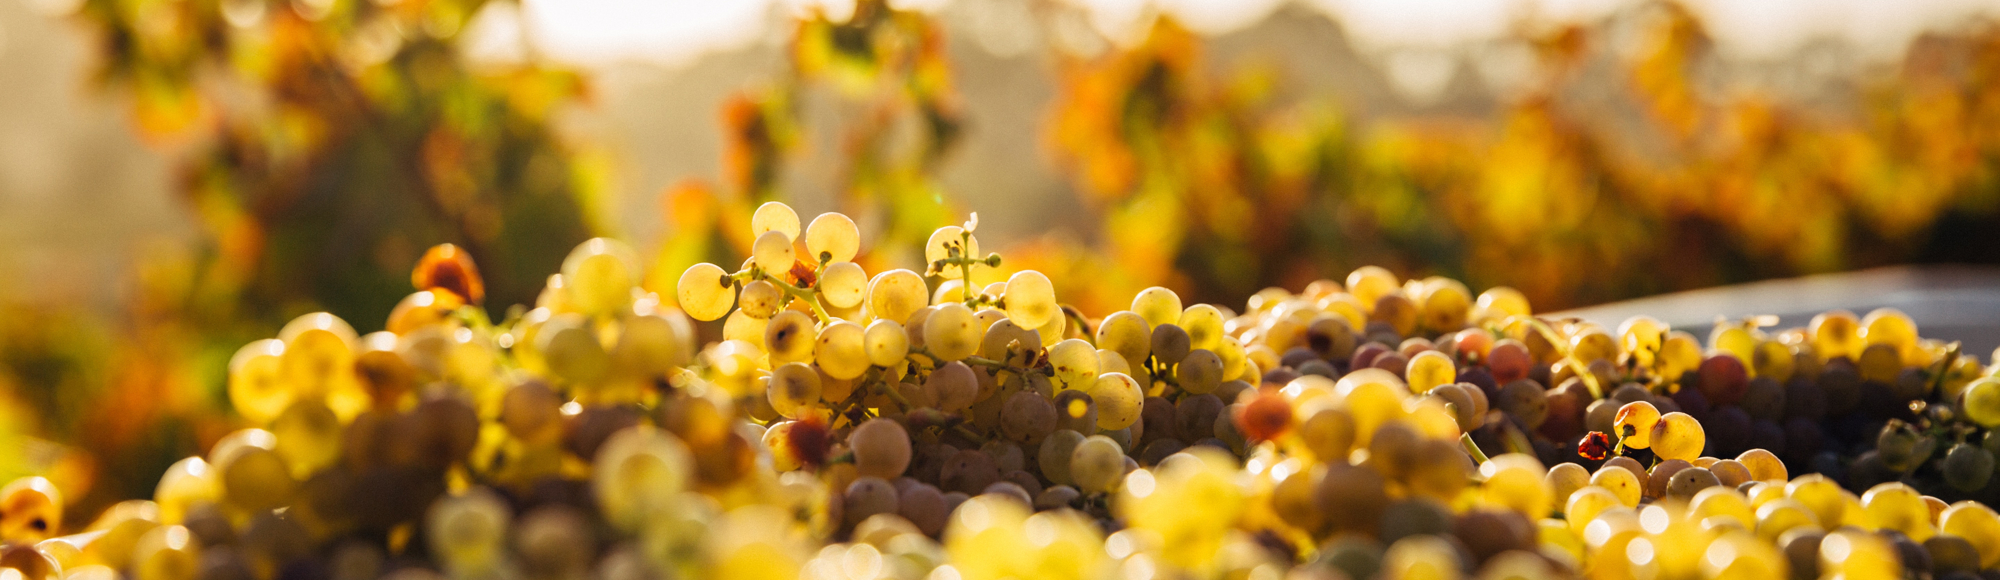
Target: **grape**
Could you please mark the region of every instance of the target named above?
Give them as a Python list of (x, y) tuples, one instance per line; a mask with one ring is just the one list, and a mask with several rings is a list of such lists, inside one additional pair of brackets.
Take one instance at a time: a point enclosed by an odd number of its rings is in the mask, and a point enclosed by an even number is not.
[(955, 302), (937, 305), (923, 321), (924, 346), (940, 361), (957, 361), (978, 353), (981, 345), (982, 334), (971, 310), (963, 305)]
[(1318, 511), (1325, 516), (1328, 527), (1335, 532), (1350, 532), (1374, 537), (1380, 529), (1383, 513), (1390, 502), (1386, 491), (1387, 481), (1375, 470), (1337, 461), (1328, 464), (1316, 494)]
[(1760, 376), (1748, 382), (1742, 398), (1738, 403), (1753, 419), (1764, 420), (1776, 420), (1784, 418), (1787, 403), (1786, 388), (1780, 381), (1768, 376)]
[(816, 344), (817, 331), (812, 315), (795, 310), (787, 310), (772, 317), (765, 330), (764, 342), (768, 356), (773, 364), (811, 361)]
[(1089, 390), (1095, 385), (1100, 367), (1096, 352), (1088, 342), (1080, 339), (1068, 339), (1057, 343), (1047, 351), (1048, 364), (1053, 368), (1055, 381), (1059, 389)]
[(879, 514), (897, 514), (899, 509), (899, 492), (887, 481), (881, 478), (872, 476), (863, 476), (850, 483), (844, 492), (842, 513), (850, 526), (858, 524), (862, 521)]
[(857, 471), (864, 475), (870, 475), (887, 479), (899, 476), (909, 467), (912, 451), (908, 434), (902, 425), (892, 420), (877, 418), (863, 423), (850, 433), (847, 444), (853, 452)]
[(1469, 289), (1457, 281), (1441, 277), (1434, 276), (1425, 280), (1427, 292), (1422, 299), (1422, 326), (1432, 331), (1442, 333), (1456, 331), (1465, 327), (1473, 304)]
[(871, 364), (865, 340), (866, 331), (860, 326), (852, 322), (838, 321), (821, 328), (815, 342), (812, 356), (821, 371), (834, 378), (845, 380), (858, 378), (865, 373)]
[(1151, 355), (1163, 364), (1172, 365), (1178, 364), (1187, 357), (1191, 349), (1191, 342), (1186, 332), (1175, 324), (1167, 323), (1157, 324), (1153, 329), (1151, 339)]
[(1751, 436), (1752, 421), (1746, 412), (1739, 408), (1731, 406), (1717, 409), (1709, 415), (1704, 430), (1709, 437), (1711, 446), (1718, 455), (1733, 455), (1748, 449)]
[(577, 313), (554, 315), (537, 333), (535, 345), (552, 375), (570, 384), (592, 384), (603, 378), (609, 371), (610, 355), (599, 339), (595, 328), (588, 319)]
[(671, 510), (675, 496), (687, 487), (693, 476), (694, 460), (687, 447), (670, 433), (642, 426), (617, 431), (597, 449), (592, 479), (595, 495), (605, 517), (621, 529), (634, 531), (648, 521)]
[[(800, 233), (800, 220), (796, 212), (789, 206), (781, 202), (774, 201), (761, 204), (753, 213), (751, 219), (751, 236), (758, 236), (775, 231), (784, 234), (787, 239), (797, 238)], [(838, 214), (824, 214), (822, 219), (829, 215), (840, 215)]]
[(1094, 401), (1087, 391), (1075, 390), (1065, 390), (1058, 393), (1054, 400), (1053, 405), (1057, 412), (1057, 428), (1083, 432), (1096, 432), (1100, 423)]
[(1961, 491), (1972, 492), (1982, 489), (1990, 479), (1996, 463), (1993, 454), (1978, 446), (1959, 442), (1946, 455), (1941, 467), (1946, 483)]
[(792, 419), (801, 419), (819, 404), (822, 388), (818, 372), (806, 364), (792, 361), (773, 370), (767, 390), (767, 396), (770, 404), (779, 414)]
[(1684, 499), (1691, 499), (1700, 491), (1721, 485), (1720, 479), (1709, 470), (1699, 467), (1689, 467), (1675, 472), (1670, 477), (1664, 489), (1665, 497)]
[(1002, 319), (987, 328), (981, 342), (980, 355), (985, 358), (1020, 364), (1027, 364), (1042, 342), (1035, 331), (1020, 326), (1010, 319)]
[(524, 570), (534, 577), (580, 577), (589, 569), (596, 544), (590, 521), (576, 510), (567, 506), (556, 505), (537, 508), (524, 515), (514, 529), (513, 545)]
[(725, 341), (739, 341), (755, 347), (761, 356), (764, 345), (764, 335), (768, 325), (768, 320), (751, 317), (744, 311), (740, 309), (729, 314), (724, 323), (723, 334)]
[(1608, 465), (1600, 469), (1591, 477), (1590, 484), (1612, 494), (1625, 507), (1636, 507), (1644, 495), (1644, 486), (1631, 470), (1620, 467), (1613, 467)]
[(964, 271), (957, 265), (944, 265), (939, 262), (954, 256), (971, 259), (979, 259), (984, 257), (979, 250), (979, 244), (976, 236), (969, 236), (965, 230), (958, 226), (945, 226), (934, 231), (926, 243), (925, 252), (925, 260), (934, 274), (944, 279), (960, 279)]
[(430, 553), (440, 558), (453, 575), (482, 575), (497, 569), (505, 556), (502, 552), (511, 518), (510, 510), (501, 499), (483, 488), (476, 488), (464, 495), (448, 496), (433, 504), (428, 515), (426, 528)]
[(1676, 412), (1664, 414), (1652, 427), (1650, 438), (1651, 447), (1656, 455), (1664, 459), (1673, 459), (1692, 460), (1699, 456), (1707, 441), (1701, 424), (1688, 414)]
[(228, 393), (233, 408), (252, 423), (263, 424), (275, 419), (291, 401), (292, 394), (280, 369), (285, 343), (275, 339), (265, 339), (248, 343), (234, 354), (229, 362)]
[(1940, 532), (1965, 539), (1972, 544), (1979, 554), (1979, 566), (1985, 570), (2000, 565), (2000, 517), (1984, 505), (1968, 500), (1952, 504), (1940, 515), (1938, 527)]
[(931, 391), (937, 400), (936, 408), (941, 411), (954, 412), (968, 408), (973, 404), (979, 390), (978, 382), (973, 369), (962, 363), (954, 361), (941, 366), (931, 373), (926, 382), (926, 388)]
[(867, 306), (877, 319), (886, 320), (900, 324), (908, 320), (914, 313), (928, 305), (929, 292), (921, 276), (907, 269), (898, 269), (877, 274), (869, 284)]
[(1174, 368), (1174, 375), (1181, 389), (1191, 394), (1202, 394), (1214, 392), (1220, 385), (1223, 372), (1223, 363), (1219, 355), (1207, 350), (1196, 350), (1187, 354)]
[(821, 273), (816, 288), (829, 307), (845, 309), (859, 306), (867, 294), (869, 279), (861, 266), (852, 262), (841, 261), (828, 264)]
[(1126, 359), (1115, 351), (1107, 349), (1099, 349), (1095, 351), (1098, 367), (1101, 372), (1116, 372), (1130, 375), (1134, 374), (1131, 366)]
[(805, 229), (805, 244), (813, 259), (820, 263), (847, 263), (857, 255), (860, 243), (860, 234), (854, 221), (846, 215), (834, 211), (818, 215)]
[(1449, 356), (1435, 351), (1426, 351), (1417, 355), (1411, 359), (1404, 372), (1412, 391), (1419, 394), (1425, 393), (1440, 385), (1452, 384), (1457, 380), (1455, 364)]
[(340, 456), (341, 425), (335, 413), (323, 403), (310, 399), (300, 399), (293, 402), (272, 424), (270, 429), (276, 437), (274, 449), (291, 469), (295, 478), (302, 480), (337, 461)]
[(1224, 335), (1223, 328), (1223, 315), (1215, 307), (1205, 304), (1196, 304), (1185, 309), (1175, 322), (1189, 335), (1191, 348), (1213, 350), (1218, 348)]
[(297, 396), (316, 397), (325, 395), (334, 388), (334, 384), (351, 372), (357, 336), (351, 326), (332, 314), (322, 312), (303, 315), (287, 323), (276, 337), (286, 345), (279, 357), (279, 372)]
[(1044, 438), (1037, 454), (1038, 465), (1044, 478), (1056, 485), (1068, 485), (1074, 483), (1070, 470), (1073, 453), (1086, 438), (1074, 430), (1059, 429)]
[(1963, 391), (1961, 407), (1965, 417), (1983, 427), (1992, 428), (2000, 425), (2000, 378), (1988, 377), (1971, 382)]
[(1836, 310), (1818, 314), (1809, 322), (1807, 333), (1811, 340), (1815, 350), (1822, 360), (1844, 357), (1853, 358), (1858, 356), (1865, 344), (1862, 340), (1860, 323), (1853, 313), (1843, 310)]
[(692, 318), (702, 321), (715, 321), (729, 313), (734, 304), (737, 294), (727, 272), (711, 263), (697, 263), (682, 274), (677, 285), (678, 305)]
[[(62, 530), (64, 504), (62, 495), (56, 486), (46, 478), (35, 476), (17, 478), (0, 488), (0, 540), (12, 543), (32, 544), (56, 535)], [(281, 463), (278, 474), (286, 484), (290, 484), (290, 475), (283, 472)], [(9, 564), (0, 558), (0, 565)]]
[(1509, 383), (1501, 389), (1500, 396), (1495, 402), (1497, 408), (1508, 413), (1531, 429), (1539, 428), (1546, 419), (1548, 412), (1548, 402), (1546, 394), (1539, 384), (1529, 379), (1521, 379)]
[(1506, 384), (1527, 378), (1533, 362), (1530, 352), (1523, 344), (1512, 339), (1503, 339), (1496, 342), (1489, 352), (1487, 364), (1496, 382)]
[(1721, 485), (1733, 489), (1747, 482), (1756, 481), (1753, 475), (1743, 463), (1732, 459), (1718, 460), (1706, 468), (1716, 475)]
[(869, 362), (875, 366), (888, 367), (897, 367), (904, 362), (909, 353), (909, 344), (908, 335), (900, 323), (885, 319), (875, 321), (866, 328), (864, 336), (864, 344)]
[(1372, 304), (1382, 296), (1397, 290), (1400, 286), (1395, 275), (1383, 268), (1375, 266), (1364, 266), (1351, 272), (1346, 279), (1346, 287), (1351, 294), (1365, 304)]
[(1570, 340), (1570, 355), (1572, 359), (1587, 364), (1602, 360), (1608, 360), (1616, 358), (1618, 351), (1618, 341), (1608, 333), (1599, 328), (1592, 328), (1586, 331), (1575, 334)]
[(1024, 328), (1039, 328), (1049, 324), (1052, 319), (1062, 317), (1063, 313), (1057, 303), (1052, 284), (1044, 274), (1033, 270), (1024, 270), (1014, 274), (1008, 279), (1003, 297), (1008, 317)]
[[(944, 495), (938, 488), (927, 484), (916, 484), (901, 490), (897, 503), (897, 513), (916, 527), (918, 532), (928, 535), (934, 535), (940, 533), (948, 522), (949, 514)], [(857, 525), (857, 537), (860, 530)]]
[(1369, 318), (1370, 322), (1386, 324), (1398, 337), (1409, 337), (1415, 332), (1419, 314), (1416, 305), (1407, 297), (1398, 293), (1390, 293), (1380, 297), (1376, 302)]
[(1139, 364), (1151, 357), (1151, 351), (1153, 338), (1150, 326), (1144, 318), (1130, 311), (1119, 311), (1107, 316), (1099, 324), (1096, 334), (1096, 346), (1117, 351), (1133, 364)]
[(1125, 475), (1125, 459), (1122, 449), (1111, 439), (1102, 435), (1096, 435), (1084, 439), (1072, 450), (1068, 466), (1070, 478), (1079, 490), (1090, 492), (1112, 492)]
[(756, 280), (744, 285), (738, 297), (739, 311), (748, 316), (759, 319), (768, 319), (775, 315), (783, 305), (785, 297), (777, 287), (768, 281)]
[(565, 259), (561, 267), (561, 273), (569, 303), (582, 313), (593, 315), (606, 315), (629, 307), (632, 302), (632, 290), (639, 273), (637, 254), (623, 242), (601, 237), (588, 240), (577, 246)]
[(1712, 405), (1721, 406), (1732, 405), (1742, 399), (1747, 388), (1749, 379), (1745, 368), (1740, 359), (1733, 355), (1721, 352), (1702, 361), (1698, 371), (1700, 375), (1699, 387), (1700, 391)]

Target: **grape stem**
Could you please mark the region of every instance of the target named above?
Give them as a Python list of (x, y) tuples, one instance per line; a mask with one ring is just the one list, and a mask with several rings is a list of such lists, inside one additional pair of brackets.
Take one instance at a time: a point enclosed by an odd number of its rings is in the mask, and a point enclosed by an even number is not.
[(1476, 465), (1484, 464), (1490, 459), (1478, 446), (1471, 437), (1469, 433), (1463, 433), (1459, 439), (1461, 445), (1474, 461)]
[(833, 318), (824, 308), (819, 298), (819, 292), (816, 286), (810, 289), (797, 287), (777, 277), (768, 275), (760, 269), (753, 266), (730, 275), (731, 278), (740, 281), (748, 279), (753, 280), (765, 280), (792, 297), (805, 302), (809, 305), (821, 324), (827, 324), (832, 322)]

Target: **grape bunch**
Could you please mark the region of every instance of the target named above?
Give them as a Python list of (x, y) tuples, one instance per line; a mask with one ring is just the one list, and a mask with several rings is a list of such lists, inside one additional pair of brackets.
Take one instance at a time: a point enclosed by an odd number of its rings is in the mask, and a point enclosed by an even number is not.
[[(805, 225), (787, 205), (769, 202), (752, 215), (752, 255), (734, 270), (702, 263), (682, 273), (671, 297), (644, 290), (635, 252), (617, 241), (595, 238), (574, 249), (534, 304), (490, 321), (476, 265), (451, 245), (427, 252), (382, 332), (361, 335), (331, 312), (304, 315), (230, 360), (228, 396), (245, 426), (166, 470), (152, 498), (121, 502), (89, 522), (65, 522), (61, 489), (37, 476), (0, 487), (0, 579), (553, 578), (1456, 578), (1782, 578), (2000, 575), (2000, 518), (1980, 500), (1993, 464), (1982, 421), (2000, 414), (2000, 383), (1953, 347), (1922, 341), (1897, 313), (1821, 317), (1810, 329), (1766, 333), (1750, 321), (1720, 324), (1705, 351), (1689, 334), (1637, 317), (1613, 332), (1586, 322), (1533, 316), (1521, 294), (1501, 287), (1478, 294), (1445, 277), (1403, 281), (1381, 268), (1251, 297), (1243, 310), (1184, 302), (1166, 287), (1139, 292), (1129, 308), (1094, 318), (1061, 303), (1048, 277), (980, 251), (974, 220), (936, 231), (924, 248), (924, 267), (869, 273), (855, 262), (863, 240), (852, 218), (828, 212)], [(1839, 437), (1853, 424), (1882, 436), (1851, 444)], [(701, 323), (719, 324), (721, 341), (697, 343)]]

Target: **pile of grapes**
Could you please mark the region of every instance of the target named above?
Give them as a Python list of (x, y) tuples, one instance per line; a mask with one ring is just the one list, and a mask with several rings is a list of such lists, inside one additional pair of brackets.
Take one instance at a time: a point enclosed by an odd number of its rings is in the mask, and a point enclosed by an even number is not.
[[(416, 291), (394, 309), (384, 331), (360, 336), (333, 314), (308, 314), (241, 350), (230, 363), (229, 400), (248, 426), (167, 470), (152, 499), (121, 502), (91, 522), (64, 523), (61, 492), (38, 476), (0, 488), (0, 580), (365, 579), (922, 578), (935, 580), (1017, 578), (1989, 578), (2000, 576), (2000, 519), (1991, 508), (2000, 380), (1955, 346), (1923, 340), (1901, 312), (1824, 313), (1807, 328), (1767, 332), (1756, 319), (1719, 322), (1706, 342), (1644, 316), (1612, 328), (1533, 315), (1519, 293), (1498, 287), (1476, 295), (1449, 278), (1400, 281), (1382, 268), (1251, 297), (1242, 314), (1151, 288), (1100, 319), (1061, 304), (1046, 276), (1024, 269), (997, 283), (1000, 256), (980, 253), (974, 223), (937, 230), (925, 248), (926, 270), (863, 271), (855, 222), (834, 212), (802, 224), (791, 208), (774, 202), (755, 211), (753, 257), (733, 271), (707, 263), (686, 270), (671, 301), (639, 289), (637, 259), (623, 244), (598, 238), (575, 249), (533, 307), (490, 322), (477, 267), (450, 245), (432, 249), (412, 274)], [(721, 321), (722, 341), (698, 347), (694, 321)]]

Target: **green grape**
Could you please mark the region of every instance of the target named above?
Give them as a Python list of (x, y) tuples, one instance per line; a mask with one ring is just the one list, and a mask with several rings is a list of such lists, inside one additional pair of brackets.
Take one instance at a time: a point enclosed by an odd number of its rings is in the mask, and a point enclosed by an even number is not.
[(439, 559), (446, 570), (456, 577), (480, 576), (500, 571), (506, 556), (505, 545), (512, 516), (511, 511), (503, 500), (484, 488), (474, 488), (461, 495), (446, 496), (433, 503), (426, 517), (425, 529), (431, 555)]
[(1084, 441), (1086, 437), (1075, 431), (1066, 429), (1058, 429), (1043, 438), (1041, 446), (1036, 456), (1039, 467), (1044, 478), (1056, 485), (1069, 485), (1074, 483), (1071, 470), (1074, 452)]
[(913, 313), (928, 306), (929, 292), (922, 277), (904, 268), (881, 273), (875, 276), (869, 284), (867, 305), (875, 318), (901, 324), (907, 321)]
[(1134, 379), (1122, 373), (1106, 373), (1101, 375), (1087, 392), (1096, 406), (1098, 419), (1096, 424), (1100, 430), (1113, 431), (1126, 428), (1138, 421), (1143, 410), (1145, 392)]
[(1104, 318), (1099, 324), (1095, 337), (1097, 346), (1119, 352), (1131, 364), (1141, 364), (1152, 355), (1152, 329), (1144, 318), (1130, 311), (1118, 311)]
[(797, 263), (792, 237), (780, 231), (769, 231), (759, 235), (754, 241), (752, 247), (752, 262), (769, 276), (783, 276), (790, 272), (793, 265)]
[(1990, 376), (1973, 381), (1962, 392), (1962, 411), (1967, 418), (1983, 427), (1992, 428), (2000, 425), (2000, 378)]
[(283, 507), (291, 500), (297, 484), (283, 458), (274, 451), (276, 439), (268, 432), (256, 428), (237, 432), (220, 440), (211, 451), (211, 464), (217, 473), (223, 500), (227, 505), (247, 513), (255, 513)]
[(1170, 289), (1156, 286), (1143, 290), (1134, 297), (1130, 310), (1140, 316), (1150, 325), (1156, 327), (1163, 325), (1178, 323), (1183, 312), (1182, 302), (1179, 296)]
[(1079, 490), (1089, 492), (1113, 492), (1125, 474), (1124, 452), (1114, 440), (1103, 435), (1093, 435), (1076, 444), (1071, 452), (1068, 464), (1069, 476)]
[(978, 353), (981, 346), (982, 336), (972, 311), (961, 303), (949, 302), (934, 307), (923, 323), (923, 344), (938, 361), (957, 361)]
[(1177, 320), (1177, 325), (1189, 334), (1191, 349), (1217, 349), (1225, 335), (1223, 331), (1223, 317), (1221, 312), (1213, 306), (1206, 304), (1197, 304), (1187, 308)]
[(858, 264), (843, 261), (830, 264), (825, 267), (818, 283), (818, 289), (825, 301), (830, 305), (837, 308), (851, 308), (860, 304), (867, 294), (868, 280), (866, 273)]
[(1973, 492), (1983, 489), (1993, 474), (1995, 463), (1994, 455), (1980, 446), (1966, 443), (1958, 443), (1947, 453), (1941, 466), (1941, 470), (1947, 483), (1960, 491)]
[(1423, 394), (1438, 386), (1456, 383), (1456, 366), (1450, 356), (1438, 351), (1425, 351), (1418, 354), (1410, 360), (1405, 373), (1409, 387), (1414, 393)]
[(807, 226), (805, 234), (806, 247), (811, 254), (811, 259), (817, 263), (848, 263), (858, 254), (860, 242), (860, 234), (854, 221), (846, 215), (835, 212), (828, 212), (818, 216)]
[(710, 263), (698, 263), (687, 269), (678, 280), (676, 294), (680, 308), (696, 321), (717, 321), (729, 313), (735, 302), (737, 293), (729, 274), (720, 267)]
[(763, 280), (757, 280), (744, 284), (737, 300), (741, 312), (748, 316), (759, 319), (768, 319), (775, 315), (783, 307), (784, 295), (774, 284)]
[(780, 415), (790, 419), (803, 419), (819, 405), (822, 389), (819, 373), (805, 363), (792, 362), (780, 366), (773, 370), (766, 393), (769, 402)]
[(765, 329), (764, 338), (765, 349), (772, 363), (806, 362), (812, 359), (817, 331), (812, 315), (795, 310), (786, 310), (772, 317)]
[(861, 326), (851, 322), (838, 321), (821, 329), (817, 338), (813, 357), (822, 371), (835, 378), (846, 380), (860, 377), (871, 365), (865, 341), (866, 332)]
[(590, 320), (579, 314), (570, 313), (552, 316), (537, 333), (535, 346), (548, 370), (555, 377), (572, 384), (593, 384), (605, 377), (610, 369), (610, 355), (599, 340), (597, 333)]
[(751, 220), (751, 236), (759, 236), (774, 231), (783, 233), (787, 239), (796, 239), (800, 233), (800, 220), (793, 208), (781, 202), (771, 201), (760, 205), (753, 213)]
[(1079, 339), (1069, 339), (1058, 342), (1048, 349), (1048, 361), (1054, 372), (1054, 379), (1059, 389), (1087, 390), (1095, 385), (1099, 372), (1099, 362), (1094, 348), (1086, 341)]
[(292, 396), (281, 370), (281, 362), (285, 347), (284, 342), (274, 339), (263, 339), (246, 344), (232, 356), (229, 366), (228, 394), (232, 405), (237, 412), (254, 424), (265, 424), (276, 418), (291, 401)]
[(1050, 319), (1064, 315), (1058, 305), (1052, 284), (1044, 274), (1034, 270), (1023, 270), (1012, 275), (1007, 282), (1003, 294), (1007, 315), (1024, 328), (1039, 328), (1048, 324)]
[(881, 319), (873, 322), (865, 330), (864, 345), (868, 360), (875, 366), (888, 367), (897, 367), (903, 363), (908, 355), (910, 347), (908, 335), (900, 323), (889, 320)]
[(294, 391), (294, 397), (323, 397), (337, 388), (337, 383), (351, 377), (355, 354), (353, 350), (359, 338), (348, 324), (332, 314), (321, 312), (301, 316), (286, 324), (281, 330), (277, 338), (286, 344), (279, 362), (281, 376)]
[[(938, 277), (949, 280), (961, 278), (964, 272), (958, 265), (940, 265), (940, 261), (950, 258), (954, 253), (960, 257), (971, 259), (983, 258), (976, 236), (964, 236), (965, 230), (958, 226), (945, 226), (934, 231), (927, 241), (925, 249), (925, 261)], [(961, 236), (966, 238), (962, 243)]]
[(868, 421), (855, 428), (848, 436), (847, 443), (853, 454), (856, 471), (862, 475), (891, 479), (901, 476), (910, 464), (912, 456), (911, 442), (908, 433), (901, 424), (889, 419), (877, 418)]
[(608, 315), (630, 307), (639, 270), (637, 257), (630, 247), (619, 241), (599, 237), (588, 240), (577, 246), (565, 259), (561, 268), (564, 292), (567, 296), (567, 303), (583, 313), (591, 315)]
[(1184, 356), (1174, 368), (1174, 376), (1180, 388), (1188, 393), (1201, 394), (1214, 392), (1222, 383), (1223, 362), (1220, 356), (1209, 350), (1193, 350)]
[(644, 425), (621, 429), (606, 439), (596, 452), (591, 481), (596, 500), (605, 519), (622, 531), (637, 532), (649, 522), (675, 512), (683, 501), (680, 496), (692, 480), (695, 468), (694, 458), (684, 443), (670, 432)]

